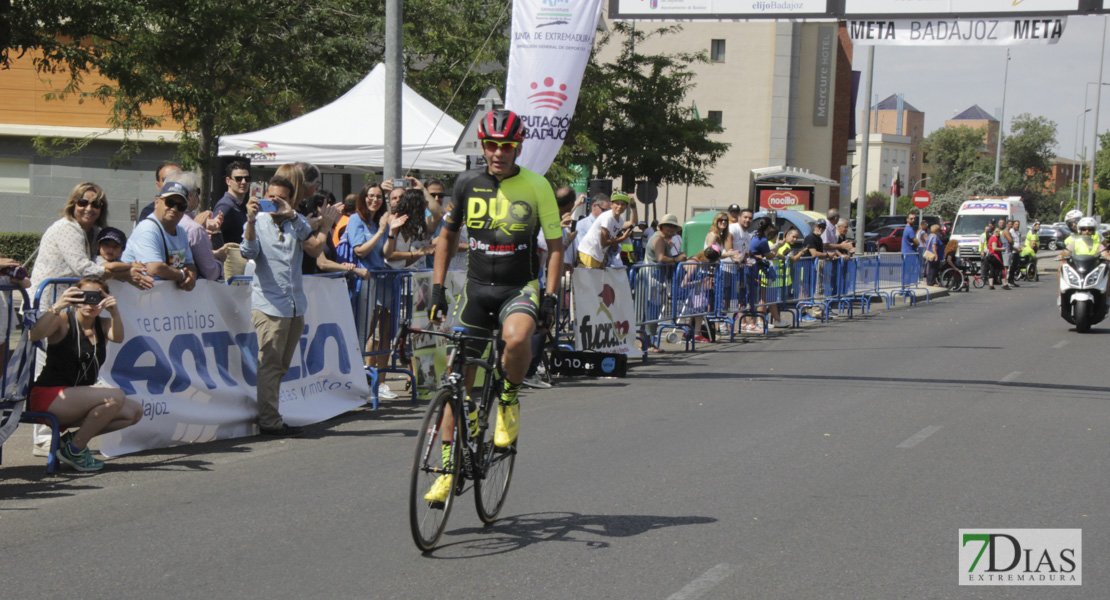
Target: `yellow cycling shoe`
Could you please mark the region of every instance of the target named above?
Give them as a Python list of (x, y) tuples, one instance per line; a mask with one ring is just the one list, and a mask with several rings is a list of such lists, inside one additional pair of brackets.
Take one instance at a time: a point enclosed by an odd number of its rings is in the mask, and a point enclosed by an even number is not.
[(497, 413), (497, 420), (495, 430), (494, 443), (496, 447), (503, 448), (509, 447), (516, 439), (518, 435), (519, 423), (519, 404), (514, 404), (509, 406), (499, 405)]
[(448, 497), (452, 482), (452, 475), (440, 475), (433, 484), (429, 490), (424, 496), (426, 502), (444, 504)]

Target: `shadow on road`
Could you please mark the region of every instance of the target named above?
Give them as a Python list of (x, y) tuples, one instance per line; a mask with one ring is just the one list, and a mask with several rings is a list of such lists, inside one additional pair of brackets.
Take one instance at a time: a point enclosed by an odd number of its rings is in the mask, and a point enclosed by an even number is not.
[(607, 548), (612, 544), (604, 538), (623, 538), (635, 536), (657, 529), (679, 526), (715, 523), (718, 519), (707, 517), (678, 517), (635, 515), (585, 515), (568, 512), (535, 513), (505, 517), (488, 526), (458, 529), (445, 532), (446, 537), (471, 536), (471, 539), (441, 545), (426, 556), (442, 559), (457, 559), (500, 554), (522, 549), (537, 543), (556, 542), (570, 542), (582, 544), (594, 549)]

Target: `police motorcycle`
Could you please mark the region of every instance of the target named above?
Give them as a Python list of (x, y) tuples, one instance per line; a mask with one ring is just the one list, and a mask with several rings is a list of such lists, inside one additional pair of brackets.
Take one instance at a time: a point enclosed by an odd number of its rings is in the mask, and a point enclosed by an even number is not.
[(1096, 224), (1094, 219), (1087, 217), (1079, 221), (1080, 234), (1073, 238), (1075, 251), (1071, 252), (1062, 266), (1059, 279), (1060, 295), (1058, 301), (1062, 318), (1076, 327), (1076, 331), (1080, 333), (1089, 332), (1091, 326), (1104, 320), (1107, 315), (1107, 302), (1106, 293), (1109, 267), (1098, 251), (1099, 240), (1092, 235), (1083, 234), (1088, 231), (1093, 232)]

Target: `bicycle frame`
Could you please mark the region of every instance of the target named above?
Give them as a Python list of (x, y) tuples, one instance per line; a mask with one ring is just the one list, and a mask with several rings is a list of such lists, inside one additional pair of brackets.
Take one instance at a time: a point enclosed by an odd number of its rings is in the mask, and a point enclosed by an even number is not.
[[(488, 463), (474, 458), (480, 453), (479, 443), (488, 427), (488, 419), (494, 400), (500, 396), (496, 384), (505, 378), (501, 363), (504, 342), (500, 339), (499, 330), (493, 330), (489, 336), (478, 336), (466, 333), (465, 329), (457, 327), (451, 332), (412, 328), (406, 323), (402, 323), (393, 346), (392, 353), (403, 358), (405, 341), (411, 333), (425, 334), (450, 340), (453, 346), (449, 353), (447, 363), (449, 367), (445, 382), (452, 391), (451, 407), (454, 419), (462, 421), (456, 429), (464, 437), (460, 446), (462, 457), (460, 487), (463, 480), (484, 478), (487, 469), (496, 459)], [(476, 435), (472, 436), (469, 413), (465, 409), (467, 367), (476, 367), (486, 374), (481, 390), (477, 415), (478, 427)], [(467, 342), (481, 344), (490, 349), (488, 360), (466, 356), (465, 346)], [(424, 456), (425, 465), (431, 454)], [(442, 473), (442, 469), (433, 469), (433, 472)]]

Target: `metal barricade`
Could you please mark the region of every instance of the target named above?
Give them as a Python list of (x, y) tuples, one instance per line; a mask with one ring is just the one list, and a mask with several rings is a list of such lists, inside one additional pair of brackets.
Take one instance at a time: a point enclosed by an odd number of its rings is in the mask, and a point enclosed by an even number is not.
[(643, 356), (646, 361), (648, 344), (659, 347), (662, 325), (674, 325), (671, 299), (674, 265), (655, 263), (633, 265), (629, 270), (630, 284), (634, 303), (637, 333), (641, 340), (641, 348), (645, 351)]
[(805, 257), (795, 261), (791, 268), (791, 299), (794, 303), (795, 309), (799, 311), (799, 315), (806, 309), (822, 306), (821, 300), (817, 297), (818, 289), (818, 269), (817, 259), (810, 257)]
[[(675, 323), (669, 326), (686, 332), (685, 341), (687, 351), (696, 349), (695, 337), (699, 334), (694, 325), (696, 318), (706, 318), (714, 315), (716, 310), (716, 293), (714, 285), (719, 265), (715, 263), (703, 263), (683, 262), (676, 268), (672, 278), (672, 313)], [(691, 326), (678, 324), (678, 319), (691, 319)]]
[(854, 258), (855, 268), (855, 291), (856, 299), (861, 303), (865, 315), (869, 310), (872, 299), (878, 298), (885, 303), (889, 303), (889, 294), (884, 295), (879, 288), (879, 257), (875, 255), (867, 255)]
[(903, 255), (903, 265), (902, 288), (901, 294), (911, 298), (911, 304), (916, 304), (916, 290), (922, 290), (925, 294), (927, 304), (929, 300), (928, 288), (920, 285), (924, 265), (925, 261), (922, 255)]
[(361, 288), (353, 303), (356, 329), (362, 354), (367, 363), (364, 367), (370, 380), (372, 408), (377, 409), (379, 402), (378, 392), (380, 374), (390, 372), (405, 374), (409, 379), (413, 402), (418, 401), (414, 375), (410, 369), (398, 364), (398, 357), (394, 357), (384, 365), (379, 357), (390, 357), (392, 340), (396, 337), (401, 322), (408, 319), (412, 311), (412, 272), (405, 270), (371, 270), (365, 284)]

